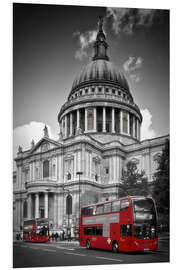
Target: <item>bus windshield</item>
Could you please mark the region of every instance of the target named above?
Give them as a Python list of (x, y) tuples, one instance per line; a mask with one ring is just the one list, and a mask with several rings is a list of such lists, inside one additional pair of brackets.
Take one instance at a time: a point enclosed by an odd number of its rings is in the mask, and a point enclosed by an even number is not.
[(156, 213), (154, 203), (152, 199), (148, 198), (146, 199), (134, 199), (133, 203), (134, 215), (134, 235), (136, 238), (145, 239), (151, 239), (156, 237), (156, 224), (157, 226)]

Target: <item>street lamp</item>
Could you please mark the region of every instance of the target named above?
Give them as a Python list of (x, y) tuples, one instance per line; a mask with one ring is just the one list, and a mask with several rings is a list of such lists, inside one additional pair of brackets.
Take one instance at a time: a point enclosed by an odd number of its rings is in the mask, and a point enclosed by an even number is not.
[(80, 176), (84, 173), (81, 171), (79, 171), (75, 174), (79, 175), (79, 238), (80, 236)]
[[(69, 231), (69, 205), (67, 209), (67, 204), (66, 206), (68, 218), (68, 228), (67, 228)], [(62, 188), (64, 192), (64, 195), (66, 191), (68, 194), (69, 195), (70, 194), (70, 190), (65, 188), (64, 189), (64, 184)]]

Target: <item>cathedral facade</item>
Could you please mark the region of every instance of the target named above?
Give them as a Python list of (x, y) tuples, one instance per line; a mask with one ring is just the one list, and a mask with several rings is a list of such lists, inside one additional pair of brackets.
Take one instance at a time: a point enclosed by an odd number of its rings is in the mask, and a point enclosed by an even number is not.
[(124, 76), (110, 61), (107, 52), (108, 46), (103, 29), (102, 20), (99, 20), (97, 35), (94, 45), (94, 55), (92, 59), (76, 77), (73, 83), (72, 88), (67, 100), (58, 114), (58, 120), (60, 129), (59, 140), (55, 141), (49, 137), (48, 129), (45, 125), (43, 138), (37, 143), (32, 142), (29, 150), (24, 151), (20, 146), (16, 158), (17, 171), (13, 176), (13, 227), (14, 233), (21, 232), (24, 219), (44, 217), (50, 219), (50, 227), (52, 231), (57, 231), (70, 229), (72, 236), (78, 231), (79, 215), (80, 206), (100, 201), (108, 200), (116, 198), (121, 184), (122, 170), (128, 161), (135, 162), (139, 170), (144, 170), (149, 183), (153, 183), (153, 175), (157, 167), (157, 160), (169, 135), (152, 139), (141, 141), (141, 126), (143, 119), (140, 111), (131, 94), (127, 80)]

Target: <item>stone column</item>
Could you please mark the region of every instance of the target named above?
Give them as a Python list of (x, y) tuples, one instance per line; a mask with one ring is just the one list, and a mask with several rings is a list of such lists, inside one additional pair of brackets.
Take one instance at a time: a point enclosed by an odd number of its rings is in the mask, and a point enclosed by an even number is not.
[(115, 133), (115, 110), (116, 109), (112, 108), (112, 133)]
[(91, 180), (92, 174), (92, 152), (90, 152), (89, 155), (89, 160), (90, 158), (89, 163), (89, 177)]
[(116, 158), (114, 155), (113, 160), (113, 182), (117, 181), (116, 180)]
[(88, 130), (88, 125), (87, 112), (87, 108), (85, 108), (85, 132), (89, 131)]
[(76, 178), (76, 174), (77, 160), (77, 152), (75, 152), (74, 155), (74, 181)]
[(121, 127), (121, 110), (119, 110), (119, 132), (120, 134), (122, 130)]
[(36, 193), (35, 196), (35, 218), (39, 218), (39, 193)]
[(128, 129), (127, 132), (129, 136), (130, 134), (130, 115), (128, 111), (127, 113), (127, 125)]
[(72, 113), (70, 113), (70, 136), (72, 136), (73, 130), (72, 116)]
[(28, 194), (28, 219), (31, 219), (32, 214), (31, 216), (32, 201), (32, 195), (30, 194)]
[(106, 107), (103, 107), (103, 132), (106, 132)]
[(58, 194), (54, 193), (54, 223), (55, 229), (57, 226), (57, 195)]
[(48, 218), (48, 192), (45, 192), (44, 195), (44, 202), (45, 216), (44, 214), (45, 218)]
[(80, 127), (80, 112), (78, 108), (77, 113), (77, 131)]
[(65, 115), (65, 139), (67, 136), (67, 115)]
[(133, 137), (135, 137), (135, 128), (136, 122), (135, 124), (136, 119), (134, 115), (133, 117)]
[(141, 140), (141, 124), (139, 120), (138, 121), (138, 132), (139, 136), (138, 134), (138, 139)]
[(123, 111), (121, 109), (120, 114), (120, 128), (122, 134), (123, 132)]
[(95, 133), (97, 130), (97, 111), (95, 106), (93, 109), (93, 127)]

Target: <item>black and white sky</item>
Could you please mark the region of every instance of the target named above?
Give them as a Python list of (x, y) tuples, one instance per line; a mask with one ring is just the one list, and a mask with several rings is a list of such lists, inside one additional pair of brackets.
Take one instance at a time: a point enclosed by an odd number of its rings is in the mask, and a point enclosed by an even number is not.
[(120, 8), (104, 7), (93, 7), (35, 4), (13, 4), (13, 103), (14, 151), (16, 151), (19, 144), (25, 149), (29, 148), (32, 138), (37, 142), (43, 134), (42, 131), (44, 124), (48, 125), (52, 137), (57, 139), (59, 130), (57, 116), (71, 89), (74, 78), (78, 73), (90, 60), (92, 56), (92, 45), (96, 36), (98, 15), (104, 16), (104, 28), (109, 46), (108, 54), (111, 61), (123, 72), (127, 79), (133, 96), (142, 113), (144, 119), (142, 129), (142, 139), (151, 138), (168, 134), (169, 130), (169, 10)]

